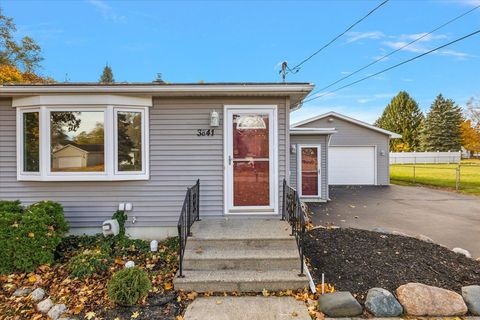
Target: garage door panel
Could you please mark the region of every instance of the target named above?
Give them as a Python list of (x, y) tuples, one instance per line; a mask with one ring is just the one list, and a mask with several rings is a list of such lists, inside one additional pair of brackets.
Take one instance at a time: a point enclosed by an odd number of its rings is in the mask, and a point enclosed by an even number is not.
[(329, 160), (328, 164), (329, 182), (330, 185), (375, 185), (375, 173), (376, 169), (375, 162), (375, 147), (349, 147), (331, 146), (329, 149)]

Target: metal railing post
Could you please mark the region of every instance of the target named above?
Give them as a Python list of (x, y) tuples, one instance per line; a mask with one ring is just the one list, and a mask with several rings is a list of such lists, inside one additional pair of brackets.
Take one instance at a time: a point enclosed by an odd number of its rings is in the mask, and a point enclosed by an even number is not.
[(413, 184), (417, 183), (416, 182), (416, 166), (414, 163), (413, 168)]
[(179, 238), (179, 254), (180, 252), (179, 259), (179, 273), (178, 277), (181, 278), (183, 278), (183, 243), (183, 237), (181, 233), (182, 231), (182, 227), (180, 223), (179, 223), (177, 227), (178, 228)]
[(197, 202), (197, 221), (200, 221), (200, 179), (197, 179), (197, 200), (196, 198)]
[(192, 207), (191, 200), (191, 188), (188, 188), (187, 193), (188, 202), (187, 209), (187, 236), (192, 236), (190, 228), (191, 224), (191, 211)]
[(283, 179), (283, 183), (282, 200), (282, 220), (285, 220), (286, 216), (285, 214), (286, 210), (286, 179)]

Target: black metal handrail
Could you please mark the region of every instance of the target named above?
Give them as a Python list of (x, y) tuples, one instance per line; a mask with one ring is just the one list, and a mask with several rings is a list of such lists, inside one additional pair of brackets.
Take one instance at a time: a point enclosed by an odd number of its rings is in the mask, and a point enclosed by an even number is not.
[(283, 181), (283, 197), (282, 216), (282, 220), (286, 221), (290, 224), (291, 228), (291, 235), (295, 237), (300, 257), (300, 276), (304, 276), (304, 242), (306, 231), (306, 219), (302, 209), (301, 203), (297, 191), (288, 185), (285, 179)]
[(200, 180), (198, 179), (195, 185), (187, 189), (187, 191), (182, 207), (181, 213), (177, 224), (179, 239), (179, 273), (178, 277), (183, 277), (183, 260), (187, 239), (190, 235), (192, 237), (191, 228), (194, 222), (200, 220)]

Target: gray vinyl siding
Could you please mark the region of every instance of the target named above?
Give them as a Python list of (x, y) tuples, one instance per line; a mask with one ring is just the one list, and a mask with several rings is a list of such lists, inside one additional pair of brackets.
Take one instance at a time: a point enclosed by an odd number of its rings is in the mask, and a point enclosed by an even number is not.
[(298, 145), (305, 144), (315, 144), (321, 146), (321, 164), (320, 168), (321, 176), (321, 195), (320, 199), (324, 200), (328, 200), (328, 160), (327, 135), (290, 135), (290, 145), (296, 145), (296, 153), (290, 153), (290, 183), (292, 187), (298, 190), (297, 186), (298, 170), (297, 166), (298, 162), (299, 150)]
[[(111, 217), (120, 202), (132, 202), (133, 210), (128, 216), (137, 218), (135, 226), (174, 226), (177, 222), (187, 187), (193, 185), (198, 177), (201, 181), (200, 211), (202, 216), (222, 216), (224, 211), (224, 185), (223, 106), (231, 104), (278, 105), (278, 139), (279, 213), (281, 209), (281, 185), (286, 173), (286, 167), (287, 105), (286, 98), (259, 98), (153, 98), (153, 107), (149, 109), (150, 123), (150, 179), (145, 181), (83, 182), (50, 182), (16, 181), (16, 114), (10, 99), (0, 99), (0, 199), (20, 199), (25, 205), (42, 200), (51, 200), (60, 202), (65, 207), (65, 214), (72, 227), (99, 227), (102, 221)], [(220, 114), (220, 126), (215, 129), (215, 135), (208, 137), (196, 137), (197, 129), (209, 129), (210, 112), (214, 109)]]
[[(338, 131), (331, 136), (330, 146), (376, 146), (377, 169), (377, 185), (387, 185), (390, 183), (389, 164), (389, 136), (385, 134), (372, 130), (344, 120), (334, 116), (329, 117), (310, 122), (300, 126), (300, 127), (321, 128), (334, 128)], [(327, 120), (333, 118), (333, 123)]]

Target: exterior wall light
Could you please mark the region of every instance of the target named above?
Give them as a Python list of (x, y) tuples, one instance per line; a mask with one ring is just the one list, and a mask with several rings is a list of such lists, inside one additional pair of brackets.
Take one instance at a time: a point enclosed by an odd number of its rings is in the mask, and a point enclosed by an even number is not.
[(296, 154), (296, 144), (292, 144), (290, 147), (290, 150), (291, 154)]
[(210, 126), (213, 127), (218, 127), (219, 125), (219, 114), (214, 109), (210, 114)]

